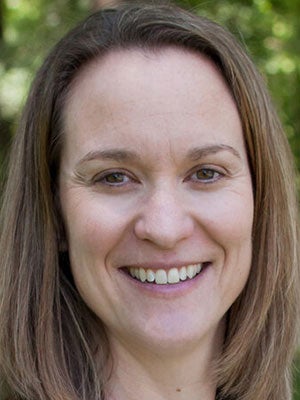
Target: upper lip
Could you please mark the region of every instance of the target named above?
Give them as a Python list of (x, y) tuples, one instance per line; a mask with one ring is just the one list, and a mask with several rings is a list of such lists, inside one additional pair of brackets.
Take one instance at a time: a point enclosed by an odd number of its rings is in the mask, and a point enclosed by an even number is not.
[(179, 268), (185, 266), (193, 265), (202, 264), (208, 263), (208, 261), (205, 262), (201, 261), (178, 261), (174, 262), (153, 262), (137, 263), (127, 264), (122, 267), (125, 268), (139, 268), (150, 269), (154, 270), (163, 269), (168, 270), (172, 268)]

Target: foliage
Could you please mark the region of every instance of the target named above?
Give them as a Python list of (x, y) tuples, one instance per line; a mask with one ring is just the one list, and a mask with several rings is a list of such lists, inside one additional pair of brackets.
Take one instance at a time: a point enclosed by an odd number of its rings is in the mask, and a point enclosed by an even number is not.
[(300, 349), (299, 349), (295, 358), (295, 362), (294, 377), (294, 400), (300, 400)]
[[(284, 125), (296, 159), (298, 169), (300, 170), (300, 28), (299, 20), (300, 14), (300, 0), (214, 0), (176, 0), (179, 4), (195, 10), (201, 14), (207, 16), (228, 27), (245, 45), (268, 82), (270, 90)], [(82, 0), (1, 0), (0, 5), (0, 163), (3, 158), (15, 128), (29, 85), (34, 73), (48, 50), (56, 41), (65, 32), (79, 20), (85, 17), (100, 1)], [(295, 386), (299, 394), (294, 398), (300, 400), (300, 377)], [(296, 359), (300, 370), (300, 356)]]
[(299, 23), (300, 11), (300, 2), (296, 0), (288, 0), (283, 2), (278, 0), (241, 0), (200, 2), (196, 0), (182, 0), (178, 3), (194, 8), (200, 13), (209, 17), (226, 26), (235, 34), (248, 50), (266, 79), (272, 96), (286, 131), (295, 155), (298, 169), (300, 169), (300, 104), (299, 100), (300, 90), (300, 27)]
[[(266, 79), (284, 125), (295, 155), (298, 167), (300, 170), (300, 104), (298, 100), (300, 92), (300, 26), (298, 22), (300, 14), (300, 2), (296, 0), (288, 0), (284, 2), (277, 0), (221, 0), (211, 1), (189, 0), (176, 0), (179, 4), (192, 9), (215, 20), (228, 27), (247, 47)], [(95, 7), (98, 1), (86, 0), (30, 0), (6, 0), (1, 3), (2, 11), (0, 15), (3, 34), (0, 41), (0, 153), (6, 146), (10, 136), (14, 130), (14, 125), (18, 116), (34, 72), (40, 64), (46, 52), (56, 41), (66, 31)]]
[(0, 39), (0, 162), (6, 152), (10, 138), (14, 131), (27, 92), (34, 73), (41, 63), (43, 58), (52, 45), (71, 27), (75, 25), (78, 20), (86, 16), (91, 6), (89, 0), (58, 0), (54, 1), (46, 0), (0, 0), (0, 16), (1, 20)]

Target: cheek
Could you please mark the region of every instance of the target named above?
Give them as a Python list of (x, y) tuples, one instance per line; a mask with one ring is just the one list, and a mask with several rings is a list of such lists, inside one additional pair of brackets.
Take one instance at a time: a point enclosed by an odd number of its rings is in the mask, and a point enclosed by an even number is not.
[(92, 196), (81, 195), (75, 196), (71, 193), (62, 200), (68, 206), (63, 208), (63, 213), (68, 242), (69, 251), (75, 260), (102, 254), (103, 257), (106, 257), (112, 248), (117, 244), (121, 237), (124, 230), (128, 225), (128, 213), (126, 213), (120, 208), (112, 206), (103, 202), (100, 203)]
[(224, 232), (222, 245), (225, 251), (224, 273), (220, 284), (224, 291), (224, 297), (226, 294), (232, 299), (229, 301), (234, 301), (238, 296), (240, 294), (246, 283), (251, 269), (252, 253), (252, 237), (253, 215), (253, 203), (252, 198), (250, 195), (247, 202), (237, 201), (236, 203), (232, 202), (232, 207), (227, 206), (224, 215), (224, 226), (228, 225), (225, 232)]
[(121, 239), (122, 233), (127, 225), (127, 221), (118, 208), (113, 212), (113, 208), (107, 207), (102, 203), (100, 207), (98, 202), (91, 196), (84, 195), (80, 196), (76, 191), (77, 197), (72, 191), (65, 196), (63, 212), (65, 226), (67, 232), (68, 246), (71, 268), (77, 289), (86, 303), (93, 309), (98, 306), (99, 293), (98, 292), (100, 287), (102, 293), (101, 302), (108, 307), (106, 303), (107, 299), (114, 294), (108, 295), (104, 294), (110, 292), (111, 267), (114, 251)]
[(230, 297), (230, 301), (234, 300), (239, 294), (245, 285), (248, 278), (251, 266), (252, 254), (252, 238), (253, 216), (253, 199), (251, 187), (245, 187), (245, 189), (238, 192), (228, 191), (222, 197), (218, 196), (211, 196), (207, 213), (209, 216), (206, 220), (207, 231), (212, 239), (222, 248), (223, 256), (220, 260), (219, 271), (221, 272), (219, 276), (219, 283), (222, 289), (223, 298)]
[(245, 188), (246, 191), (237, 193), (229, 192), (222, 196), (216, 195), (209, 198), (207, 202), (208, 206), (206, 213), (207, 216), (206, 221), (207, 226), (210, 227), (213, 236), (218, 238), (220, 242), (228, 245), (236, 243), (251, 242), (253, 219), (253, 198), (252, 193), (249, 188)]

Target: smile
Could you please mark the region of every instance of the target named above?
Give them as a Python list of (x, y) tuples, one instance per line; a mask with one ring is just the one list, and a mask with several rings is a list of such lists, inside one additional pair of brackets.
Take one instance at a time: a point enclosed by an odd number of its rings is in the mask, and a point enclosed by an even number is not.
[(134, 268), (128, 268), (131, 276), (136, 279), (144, 283), (145, 282), (152, 283), (160, 285), (173, 284), (179, 283), (180, 281), (184, 281), (188, 279), (192, 279), (200, 273), (203, 267), (203, 263), (193, 264), (194, 265), (183, 266), (179, 268), (172, 268), (168, 270), (162, 269), (152, 270), (154, 269)]

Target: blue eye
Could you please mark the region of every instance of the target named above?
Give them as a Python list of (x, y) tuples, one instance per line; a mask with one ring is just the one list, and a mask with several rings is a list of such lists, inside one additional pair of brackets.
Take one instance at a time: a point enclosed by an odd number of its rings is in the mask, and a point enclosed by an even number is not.
[(209, 183), (214, 182), (220, 178), (221, 174), (221, 173), (209, 168), (201, 168), (192, 174), (192, 179), (196, 181), (204, 182), (205, 183)]

